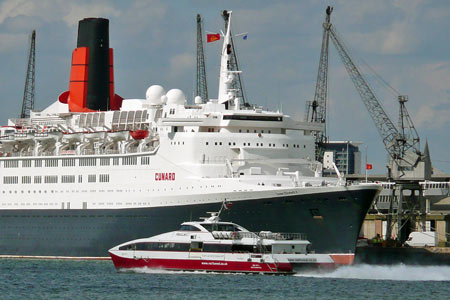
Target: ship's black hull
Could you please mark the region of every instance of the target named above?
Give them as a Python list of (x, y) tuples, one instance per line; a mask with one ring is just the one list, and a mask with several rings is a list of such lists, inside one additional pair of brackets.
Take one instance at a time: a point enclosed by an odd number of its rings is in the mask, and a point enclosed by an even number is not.
[[(0, 210), (0, 255), (95, 257), (109, 256), (107, 250), (116, 245), (133, 239), (145, 237), (177, 229), (182, 222), (206, 217), (206, 212), (217, 211), (220, 207), (220, 203), (179, 206), (129, 209), (37, 210)], [(357, 236), (369, 206), (377, 193), (377, 189), (362, 189), (360, 190), (304, 195), (294, 195), (263, 199), (234, 201), (230, 209), (223, 211), (221, 219), (239, 224), (251, 231), (269, 230), (275, 232), (305, 232), (316, 253), (354, 253)]]

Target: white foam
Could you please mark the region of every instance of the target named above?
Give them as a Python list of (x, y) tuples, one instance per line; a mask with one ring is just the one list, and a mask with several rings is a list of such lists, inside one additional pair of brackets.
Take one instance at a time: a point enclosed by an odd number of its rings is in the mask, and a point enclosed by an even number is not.
[(418, 266), (404, 265), (402, 264), (389, 266), (385, 265), (374, 265), (360, 264), (362, 265), (344, 266), (339, 268), (331, 272), (325, 273), (309, 273), (297, 274), (293, 276), (297, 276), (327, 278), (360, 279), (371, 280), (392, 280), (415, 281), (450, 281), (450, 266)]

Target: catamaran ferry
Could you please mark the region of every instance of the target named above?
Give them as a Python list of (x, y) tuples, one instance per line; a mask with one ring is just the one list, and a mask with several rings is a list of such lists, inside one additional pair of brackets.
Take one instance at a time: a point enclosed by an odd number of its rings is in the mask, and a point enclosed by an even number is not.
[(223, 212), (222, 219), (236, 222), (255, 233), (266, 228), (279, 232), (304, 232), (316, 252), (334, 254), (335, 263), (349, 263), (353, 260), (356, 240), (367, 210), (380, 190), (379, 186), (367, 184), (346, 185), (342, 178), (321, 177), (322, 165), (314, 160), (315, 144), (311, 131), (321, 130), (321, 125), (297, 121), (282, 112), (267, 111), (257, 106), (244, 105), (232, 85), (237, 75), (229, 66), (231, 51), (231, 11), (223, 38), (218, 99), (195, 98), (194, 104), (188, 105), (183, 91), (176, 89), (166, 91), (159, 85), (149, 86), (144, 99), (124, 99), (114, 93), (113, 52), (109, 47), (108, 19), (90, 18), (79, 21), (77, 48), (73, 51), (69, 90), (61, 94), (58, 100), (42, 111), (32, 111), (29, 119), (11, 119), (0, 129), (0, 255), (20, 256), (106, 257), (110, 248), (124, 241), (174, 230), (187, 218), (195, 220), (225, 201), (233, 207)]

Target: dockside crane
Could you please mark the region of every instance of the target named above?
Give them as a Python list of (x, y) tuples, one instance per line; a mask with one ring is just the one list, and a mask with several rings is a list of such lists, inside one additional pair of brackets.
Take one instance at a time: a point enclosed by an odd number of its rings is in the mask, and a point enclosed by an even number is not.
[(201, 14), (197, 14), (197, 69), (196, 76), (197, 74), (196, 81), (196, 96), (200, 96), (204, 104), (208, 101), (208, 93), (206, 73), (206, 64), (204, 52), (203, 34), (202, 25), (202, 19), (200, 15)]
[[(330, 16), (333, 8), (329, 6), (326, 11), (326, 19), (323, 25), (323, 29), (322, 44), (317, 78), (314, 99), (313, 101), (307, 101), (306, 107), (305, 120), (306, 122), (319, 123), (326, 123), (327, 116), (326, 112), (328, 89), (328, 64), (329, 42), (329, 38)], [(316, 160), (322, 162), (323, 158), (325, 142), (327, 142), (326, 127), (324, 125), (324, 131), (314, 132), (316, 146)]]
[[(397, 238), (402, 242), (404, 238), (401, 233), (403, 217), (403, 206), (408, 207), (408, 212), (411, 216), (419, 209), (423, 216), (423, 200), (421, 187), (419, 181), (431, 179), (431, 162), (427, 144), (423, 154), (420, 150), (420, 139), (412, 120), (404, 104), (408, 101), (408, 96), (398, 95), (399, 111), (398, 127), (395, 126), (383, 108), (362, 74), (351, 58), (341, 38), (331, 23), (330, 18), (333, 8), (329, 6), (326, 11), (326, 18), (323, 24), (324, 31), (323, 36), (321, 57), (315, 98), (312, 104), (313, 112), (310, 121), (322, 121), (326, 116), (326, 95), (328, 67), (328, 37), (330, 38), (338, 53), (354, 85), (373, 120), (384, 145), (389, 155), (388, 172), (388, 179), (394, 181), (399, 195), (397, 201)], [(391, 204), (388, 219), (387, 238), (391, 237), (391, 230), (392, 202)], [(408, 204), (403, 202), (403, 190), (409, 190), (411, 194)], [(318, 146), (323, 139), (319, 135), (317, 139)], [(391, 201), (396, 197), (392, 196)]]
[(30, 46), (28, 58), (27, 71), (25, 83), (23, 100), (20, 118), (30, 118), (30, 111), (34, 109), (35, 84), (35, 50), (36, 36), (36, 32), (37, 31), (33, 30), (30, 39)]

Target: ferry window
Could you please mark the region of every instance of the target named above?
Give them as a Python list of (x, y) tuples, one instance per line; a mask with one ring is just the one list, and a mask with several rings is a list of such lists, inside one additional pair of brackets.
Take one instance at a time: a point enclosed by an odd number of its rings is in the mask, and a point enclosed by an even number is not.
[(230, 253), (231, 251), (231, 244), (204, 244), (203, 249), (204, 252), (221, 252)]
[(192, 243), (191, 241), (190, 247), (190, 251), (193, 252), (201, 252), (203, 247), (203, 242), (197, 242), (193, 241)]
[(251, 253), (255, 252), (254, 249), (253, 245), (247, 245), (237, 244), (233, 244), (232, 247), (231, 251), (234, 252), (241, 252), (246, 253), (250, 252)]
[(31, 160), (23, 160), (22, 163), (22, 167), (31, 167)]
[(239, 133), (243, 132), (241, 131), (243, 130), (239, 129)]
[(200, 229), (194, 226), (190, 225), (181, 225), (181, 228), (180, 226), (179, 231), (201, 231)]
[(206, 142), (206, 146), (207, 145), (210, 143)]
[(237, 143), (233, 142), (233, 146), (237, 145), (235, 144)]
[(81, 183), (82, 183), (82, 175), (78, 175), (78, 182)]
[(249, 129), (247, 129), (247, 133), (249, 133)]
[(115, 158), (113, 158), (113, 165), (119, 165), (119, 158), (117, 157)]

